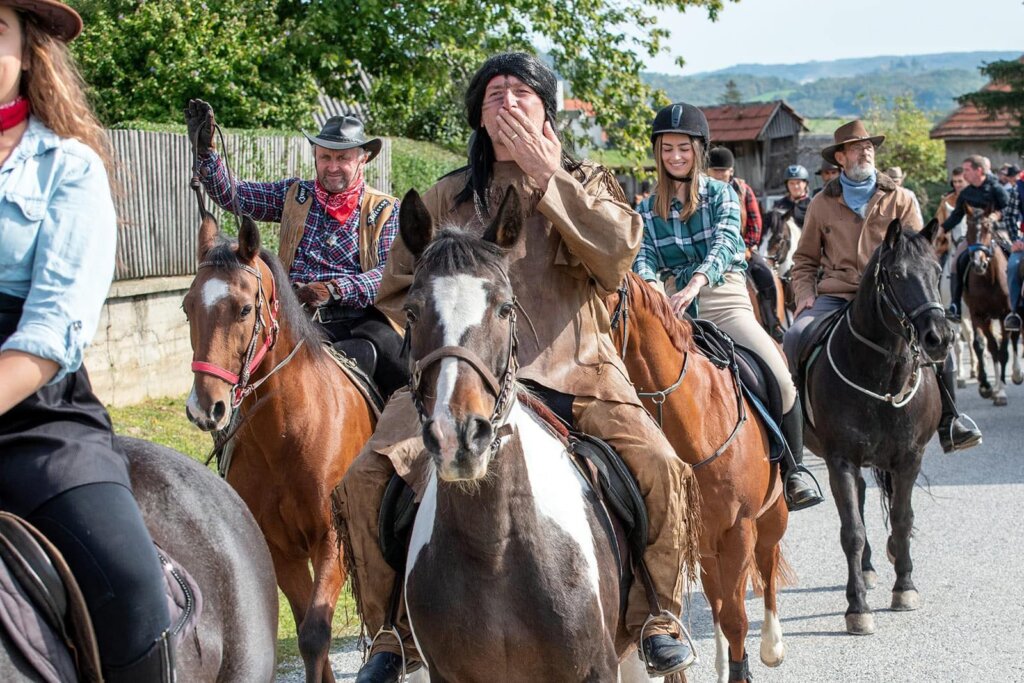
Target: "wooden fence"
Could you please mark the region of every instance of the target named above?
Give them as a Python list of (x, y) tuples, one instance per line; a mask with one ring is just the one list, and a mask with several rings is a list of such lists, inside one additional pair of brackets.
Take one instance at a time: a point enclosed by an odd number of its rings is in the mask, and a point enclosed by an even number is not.
[[(112, 129), (111, 136), (119, 167), (117, 177), (122, 189), (115, 202), (120, 223), (115, 280), (165, 276), (187, 275), (195, 272), (199, 214), (194, 195), (189, 186), (192, 162), (189, 143), (184, 134)], [(226, 135), (222, 151), (236, 179), (271, 181), (291, 177), (313, 178), (314, 174), (311, 146), (305, 137)], [(368, 184), (385, 191), (390, 191), (391, 142), (385, 138), (381, 153), (367, 166), (366, 175)], [(233, 230), (232, 218), (217, 211), (223, 229)]]

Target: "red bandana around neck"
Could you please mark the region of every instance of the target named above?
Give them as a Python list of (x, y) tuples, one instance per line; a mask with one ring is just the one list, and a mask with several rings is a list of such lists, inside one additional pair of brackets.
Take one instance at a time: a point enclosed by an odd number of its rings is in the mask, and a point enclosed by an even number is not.
[(20, 96), (13, 101), (13, 102), (0, 106), (0, 133), (4, 132), (16, 126), (28, 118), (30, 107), (28, 100)]
[(361, 192), (364, 185), (362, 171), (347, 188), (340, 193), (328, 193), (317, 178), (314, 188), (315, 195), (319, 203), (324, 206), (327, 213), (343, 224), (347, 222), (357, 207)]

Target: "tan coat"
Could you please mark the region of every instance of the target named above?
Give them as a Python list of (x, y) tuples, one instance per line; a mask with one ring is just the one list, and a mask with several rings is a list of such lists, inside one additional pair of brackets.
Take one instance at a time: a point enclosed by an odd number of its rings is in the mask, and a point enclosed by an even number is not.
[[(797, 302), (820, 295), (831, 295), (853, 300), (868, 261), (883, 239), (892, 220), (898, 218), (904, 227), (917, 231), (923, 228), (914, 199), (910, 192), (898, 186), (885, 174), (877, 173), (877, 189), (869, 201), (863, 219), (845, 204), (839, 179), (832, 180), (811, 202), (806, 213), (802, 234), (794, 258), (794, 264), (790, 272)], [(822, 270), (821, 280), (816, 282), (820, 266)]]
[[(642, 220), (625, 202), (613, 176), (591, 163), (582, 168), (583, 182), (560, 168), (543, 193), (513, 162), (496, 162), (488, 203), (495, 212), (508, 186), (520, 192), (526, 218), (525, 231), (510, 258), (509, 276), (518, 300), (525, 313), (519, 320), (519, 376), (567, 394), (640, 405), (610, 336), (610, 322), (602, 297), (617, 288), (629, 270), (642, 240)], [(443, 179), (422, 198), (437, 225), (453, 224), (481, 234), (485, 228), (472, 200), (456, 206), (454, 196), (466, 186), (467, 175), (458, 174)], [(405, 322), (401, 308), (412, 280), (413, 258), (399, 235), (393, 244), (375, 305), (394, 322)]]

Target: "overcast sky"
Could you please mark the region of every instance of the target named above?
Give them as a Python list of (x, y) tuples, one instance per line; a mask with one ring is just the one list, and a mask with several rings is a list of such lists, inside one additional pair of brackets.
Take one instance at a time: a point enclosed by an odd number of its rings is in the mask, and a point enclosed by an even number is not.
[(742, 0), (738, 3), (727, 2), (716, 23), (709, 21), (704, 10), (695, 8), (685, 13), (665, 12), (658, 25), (671, 31), (670, 54), (662, 54), (648, 62), (649, 71), (680, 74), (674, 63), (675, 56), (685, 57), (686, 66), (682, 73), (688, 75), (743, 63), (783, 64), (857, 57), (993, 50), (1015, 50), (1024, 53), (1024, 0), (808, 0)]

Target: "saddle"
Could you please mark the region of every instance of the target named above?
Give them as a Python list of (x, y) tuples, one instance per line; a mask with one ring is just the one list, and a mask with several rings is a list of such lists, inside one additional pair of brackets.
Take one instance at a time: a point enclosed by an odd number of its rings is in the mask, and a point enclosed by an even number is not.
[(804, 329), (795, 348), (796, 357), (791, 356), (787, 358), (797, 386), (800, 390), (799, 395), (806, 423), (813, 428), (813, 419), (808, 407), (808, 401), (809, 391), (806, 383), (809, 369), (818, 356), (826, 341), (834, 329), (841, 321), (852, 302), (829, 314), (819, 316)]
[[(92, 622), (83, 596), (74, 577), (59, 551), (36, 529), (26, 521), (10, 513), (0, 512), (0, 628), (29, 665), (47, 682), (80, 681), (88, 683), (102, 680), (100, 658)], [(202, 611), (202, 596), (197, 584), (184, 568), (157, 546), (157, 552), (163, 569), (171, 621), (170, 634), (177, 645), (195, 628)]]
[(722, 330), (709, 320), (691, 319), (694, 331), (694, 340), (698, 350), (718, 368), (734, 367), (741, 390), (768, 431), (770, 444), (770, 461), (776, 462), (781, 459), (787, 446), (780, 429), (783, 413), (781, 390), (777, 380), (764, 360), (755, 351), (737, 344)]
[(386, 402), (373, 379), (373, 373), (375, 369), (377, 360), (377, 349), (367, 340), (355, 338), (332, 343), (325, 343), (328, 353), (339, 367), (353, 382), (375, 413), (379, 418)]

